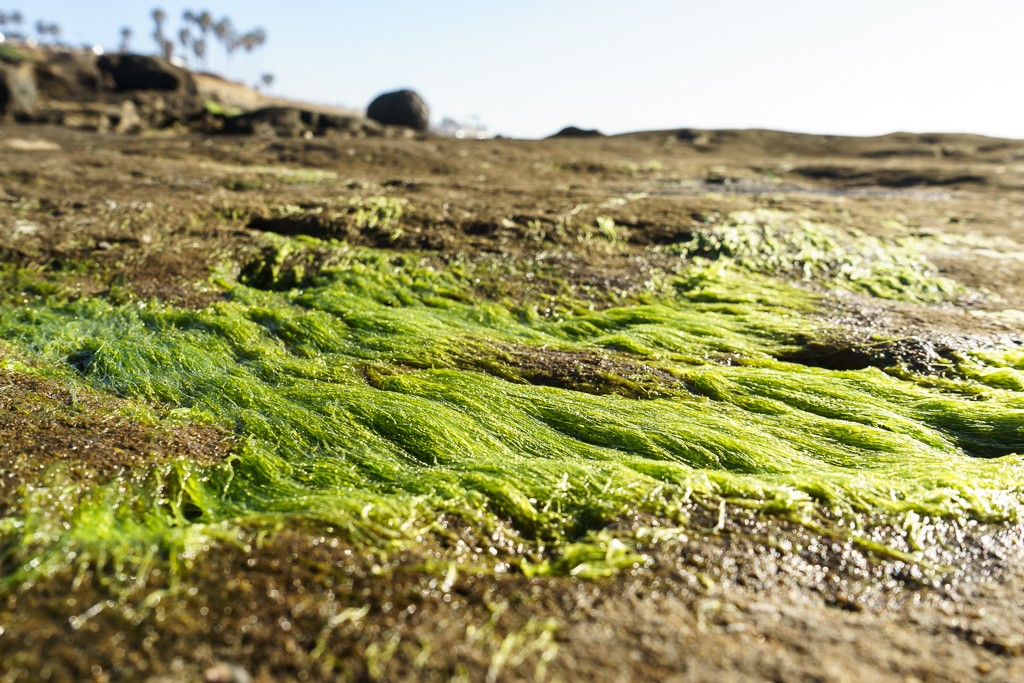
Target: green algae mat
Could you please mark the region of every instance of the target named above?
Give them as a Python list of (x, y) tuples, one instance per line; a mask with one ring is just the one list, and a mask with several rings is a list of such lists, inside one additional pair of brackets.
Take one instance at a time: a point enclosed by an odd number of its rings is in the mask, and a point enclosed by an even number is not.
[[(934, 302), (957, 295), (957, 287), (916, 261), (909, 246), (891, 250), (880, 260), (878, 244), (842, 245), (814, 226), (802, 226), (802, 240), (764, 230), (728, 232), (674, 247), (680, 266), (653, 279), (644, 292), (598, 306), (569, 292), (543, 302), (497, 297), (480, 283), (529, 277), (482, 259), (441, 263), (424, 255), (351, 247), (337, 241), (269, 236), (259, 259), (214, 276), (224, 300), (197, 310), (115, 295), (75, 298), (55, 282), (12, 270), (0, 320), (6, 369), (57, 380), (79, 391), (116, 395), (122, 412), (148, 425), (211, 425), (235, 436), (229, 457), (211, 464), (183, 457), (87, 482), (57, 463), (22, 487), (0, 520), (3, 591), (67, 571), (101, 568), (112, 588), (139, 586), (154, 567), (174, 568), (214, 542), (246, 544), (268, 531), (301, 524), (384, 553), (441, 542), (457, 528), (489, 553), (491, 570), (601, 577), (648, 561), (635, 548), (645, 525), (668, 523), (685, 529), (690, 509), (753, 509), (857, 542), (872, 552), (913, 559), (928, 548), (927, 524), (939, 521), (1019, 522), (1024, 498), (1024, 353), (1016, 346), (967, 351), (944, 360), (941, 372), (919, 373), (908, 367), (832, 370), (799, 361), (800, 351), (828, 332), (819, 318), (823, 295), (781, 279), (829, 278), (835, 286), (874, 295)], [(876, 525), (899, 529), (907, 542), (890, 545), (869, 540)]]

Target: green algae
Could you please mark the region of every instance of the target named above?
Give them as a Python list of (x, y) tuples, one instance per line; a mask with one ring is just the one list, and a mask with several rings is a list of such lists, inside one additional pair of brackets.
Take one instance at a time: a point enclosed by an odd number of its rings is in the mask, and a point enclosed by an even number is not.
[(957, 366), (958, 372), (966, 378), (995, 389), (1001, 389), (1016, 392), (1024, 392), (1024, 350), (1017, 349), (1007, 350), (989, 350), (976, 351), (962, 356)]
[[(292, 523), (314, 524), (351, 541), (385, 549), (445, 537), (447, 520), (460, 519), (485, 545), (498, 536), (513, 538), (526, 550), (505, 559), (527, 572), (552, 571), (593, 577), (644, 561), (601, 529), (616, 520), (643, 513), (686, 524), (686, 505), (728, 502), (812, 525), (840, 518), (856, 529), (870, 519), (969, 518), (990, 522), (1020, 520), (1024, 395), (1015, 382), (1022, 368), (1019, 354), (977, 354), (964, 361), (960, 379), (943, 384), (867, 370), (836, 372), (778, 360), (814, 332), (815, 295), (722, 261), (691, 268), (669, 277), (658, 293), (598, 312), (568, 301), (559, 317), (538, 317), (529, 306), (481, 300), (472, 294), (476, 274), (469, 264), (441, 269), (413, 256), (339, 247), (312, 273), (285, 273), (281, 249), (304, 253), (311, 241), (274, 238), (263, 262), (226, 286), (229, 299), (200, 310), (183, 310), (155, 302), (114, 302), (95, 297), (69, 301), (42, 289), (0, 308), (0, 335), (26, 356), (41, 359), (67, 379), (170, 410), (168, 418), (228, 425), (243, 441), (228, 462), (203, 468), (187, 461), (153, 467), (86, 490), (58, 477), (27, 492), (20, 509), (0, 522), (6, 588), (72, 566), (105, 566), (126, 577), (140, 577), (153, 563), (191, 561), (209, 542), (244, 542), (245, 532)], [(665, 380), (644, 400), (531, 384), (507, 366), (510, 346), (543, 360), (548, 352), (584, 352), (611, 359), (640, 359)], [(643, 384), (651, 379), (633, 375), (619, 380)]]
[(856, 230), (845, 230), (780, 211), (760, 210), (739, 212), (730, 215), (720, 229), (698, 232), (688, 241), (672, 246), (671, 250), (686, 256), (713, 260), (726, 259), (753, 272), (784, 276), (808, 282), (822, 283), (880, 298), (932, 302), (947, 301), (966, 294), (966, 289), (942, 275), (921, 255), (921, 239), (885, 241)]

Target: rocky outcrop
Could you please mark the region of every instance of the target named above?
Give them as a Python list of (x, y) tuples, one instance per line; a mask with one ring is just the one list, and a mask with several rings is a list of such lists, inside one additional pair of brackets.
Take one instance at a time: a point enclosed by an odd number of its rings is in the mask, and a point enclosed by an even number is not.
[(204, 103), (191, 73), (159, 58), (136, 55), (106, 55), (98, 57), (90, 51), (38, 49), (26, 52), (16, 60), (0, 61), (0, 115), (23, 122), (62, 125), (70, 128), (102, 132), (137, 133), (144, 130), (191, 124), (204, 110)]
[(89, 52), (55, 53), (50, 59), (37, 62), (35, 66), (35, 77), (37, 88), (42, 99), (78, 102), (89, 102), (98, 100), (103, 90), (111, 90), (109, 79), (98, 67), (96, 56)]
[(403, 126), (419, 131), (426, 131), (429, 124), (429, 109), (422, 97), (413, 90), (400, 90), (380, 95), (371, 102), (367, 110), (367, 116), (372, 120), (385, 125)]
[(221, 123), (216, 127), (221, 132), (229, 134), (252, 134), (268, 136), (293, 137), (321, 136), (331, 132), (339, 132), (358, 135), (372, 135), (380, 132), (378, 125), (357, 116), (328, 113), (300, 107), (274, 106), (234, 116), (221, 117)]
[(251, 112), (223, 118), (223, 125), (222, 132), (231, 134), (279, 135), (285, 137), (298, 137), (304, 132), (306, 125), (303, 120), (303, 113), (300, 109), (284, 107), (268, 107)]
[(115, 91), (167, 91), (192, 95), (197, 93), (196, 84), (191, 74), (186, 70), (175, 66), (163, 58), (149, 56), (126, 54), (102, 55), (97, 61), (98, 69), (108, 75)]
[(34, 73), (34, 65), (28, 61), (17, 64), (0, 63), (0, 116), (23, 116), (33, 109), (38, 99), (38, 93)]
[[(17, 51), (11, 50), (0, 55), (0, 117), (27, 123), (58, 125), (79, 130), (133, 134), (155, 129), (186, 129), (207, 133), (227, 133), (287, 137), (306, 137), (336, 134), (356, 136), (407, 134), (399, 130), (386, 131), (384, 127), (360, 115), (339, 110), (309, 106), (292, 106), (287, 101), (257, 109), (252, 108), (272, 101), (244, 85), (217, 79), (225, 88), (243, 91), (250, 99), (246, 106), (207, 106), (207, 102), (220, 103), (223, 89), (209, 88), (210, 76), (196, 75), (162, 58), (127, 54), (96, 55), (90, 51), (39, 47)], [(426, 126), (426, 105), (415, 95), (409, 102), (418, 117), (410, 123)]]

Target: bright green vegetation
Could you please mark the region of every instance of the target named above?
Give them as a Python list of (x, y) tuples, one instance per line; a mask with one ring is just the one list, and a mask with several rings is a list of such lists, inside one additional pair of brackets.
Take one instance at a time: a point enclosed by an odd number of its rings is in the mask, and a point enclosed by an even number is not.
[(404, 210), (405, 200), (398, 199), (386, 196), (374, 196), (364, 200), (354, 199), (350, 201), (347, 222), (358, 228), (377, 233), (393, 242), (401, 236), (402, 228), (400, 223)]
[(25, 53), (10, 45), (4, 44), (0, 44), (0, 60), (16, 63), (28, 61), (33, 61), (33, 58)]
[(977, 351), (966, 357), (960, 367), (961, 372), (964, 376), (990, 387), (1018, 392), (1024, 392), (1024, 351), (1018, 350), (996, 352), (992, 351)]
[(921, 257), (917, 242), (909, 239), (894, 245), (861, 233), (841, 231), (828, 225), (800, 218), (785, 212), (763, 210), (733, 213), (720, 230), (697, 233), (692, 240), (669, 248), (693, 257), (716, 259), (725, 258), (755, 272), (783, 275), (807, 281), (826, 282), (832, 286), (868, 294), (881, 298), (939, 302), (964, 294), (964, 289), (952, 280), (938, 275), (937, 270)]
[[(190, 561), (211, 540), (244, 539), (247, 532), (290, 523), (311, 524), (352, 541), (384, 549), (446, 537), (446, 524), (466, 525), (499, 559), (528, 571), (562, 571), (594, 576), (639, 561), (625, 537), (602, 531), (611, 521), (641, 513), (684, 523), (687, 504), (737, 504), (813, 525), (842, 519), (835, 531), (856, 535), (868, 519), (898, 522), (925, 517), (1019, 520), (1021, 514), (1024, 437), (1024, 361), (1020, 353), (976, 354), (942, 382), (900, 378), (872, 369), (842, 373), (779, 361), (813, 331), (814, 295), (723, 262), (681, 270), (639, 300), (598, 312), (568, 300), (559, 316), (544, 317), (529, 305), (479, 300), (473, 293), (477, 272), (472, 264), (439, 269), (411, 257), (323, 242), (274, 239), (263, 263), (247, 269), (249, 286), (225, 279), (229, 300), (196, 311), (156, 303), (113, 303), (99, 298), (68, 301), (44, 289), (0, 308), (0, 337), (67, 378), (166, 410), (161, 419), (203, 421), (229, 426), (243, 438), (230, 460), (204, 469), (183, 461), (84, 490), (54, 474), (51, 485), (30, 490), (20, 511), (0, 521), (8, 587), (69, 566), (104, 564), (125, 584), (156, 563)], [(607, 387), (636, 386), (643, 399), (528, 382), (522, 357), (540, 367), (574, 355), (601, 358)], [(310, 243), (332, 252), (331, 266), (299, 275), (285, 267), (286, 256), (308, 253)], [(386, 224), (394, 207), (382, 205), (380, 219)], [(508, 557), (508, 539), (522, 550)]]
[(238, 116), (244, 113), (242, 109), (235, 107), (226, 106), (219, 102), (211, 100), (207, 100), (204, 104), (205, 110), (208, 113), (216, 116), (229, 117), (233, 117)]

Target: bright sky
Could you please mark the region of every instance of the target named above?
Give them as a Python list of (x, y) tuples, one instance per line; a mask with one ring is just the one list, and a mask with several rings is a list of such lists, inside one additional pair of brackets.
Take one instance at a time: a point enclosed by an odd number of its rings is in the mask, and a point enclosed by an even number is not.
[[(394, 0), (208, 0), (204, 3), (116, 1), (34, 0), (18, 5), (7, 2), (8, 12), (19, 8), (33, 24), (37, 18), (58, 22), (67, 41), (117, 47), (122, 25), (134, 28), (133, 51), (153, 52), (151, 8), (161, 6), (175, 32), (184, 9), (209, 10), (217, 18), (228, 15), (239, 29), (263, 26), (270, 37), (260, 55), (234, 57), (228, 76), (253, 83), (264, 70), (276, 75), (273, 94), (363, 109), (378, 93), (406, 86), (419, 91), (430, 105), (433, 119), (478, 117), (492, 132), (518, 137), (541, 137), (570, 124), (610, 133), (671, 128), (767, 128), (805, 132), (868, 135), (903, 130), (919, 132), (970, 132), (1024, 139), (1024, 1), (1012, 0), (519, 0), (515, 2)], [(222, 49), (214, 45), (210, 67), (224, 70)]]

